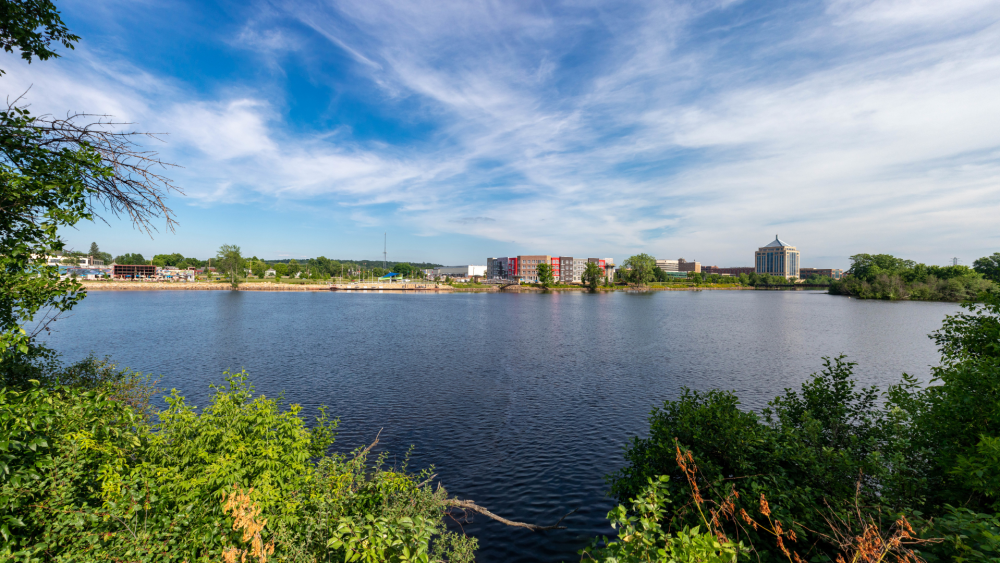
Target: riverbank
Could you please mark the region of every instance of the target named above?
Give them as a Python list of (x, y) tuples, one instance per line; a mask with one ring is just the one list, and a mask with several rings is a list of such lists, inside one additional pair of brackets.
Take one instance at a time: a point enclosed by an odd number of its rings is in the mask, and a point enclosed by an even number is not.
[[(791, 291), (825, 289), (825, 287), (810, 286), (794, 287), (769, 287), (737, 286), (725, 284), (716, 285), (658, 286), (652, 285), (639, 288), (626, 286), (598, 287), (595, 292), (648, 291), (725, 291), (752, 290)], [(565, 287), (555, 287), (545, 288), (533, 285), (509, 286), (503, 290), (483, 284), (479, 286), (467, 287), (459, 285), (453, 287), (455, 292), (532, 292), (536, 293), (549, 292), (590, 292), (589, 288), (583, 286)]]
[[(140, 291), (163, 290), (230, 291), (234, 289), (227, 283), (205, 282), (176, 282), (164, 281), (160, 282), (134, 281), (85, 281), (81, 284), (88, 291)], [(243, 283), (236, 289), (240, 291), (330, 291), (330, 284), (287, 284), (264, 282), (262, 283)]]
[[(466, 287), (443, 284), (374, 284), (282, 283), (249, 281), (241, 283), (236, 291), (282, 291), (301, 292), (318, 291), (381, 292), (419, 291), (438, 292), (462, 292), (477, 293), (502, 291), (497, 287), (484, 284), (476, 286)], [(87, 291), (151, 291), (155, 290), (212, 291), (233, 291), (232, 287), (225, 282), (122, 281), (80, 281)], [(806, 287), (759, 287), (722, 284), (718, 285), (684, 286), (670, 285), (662, 286), (652, 285), (641, 288), (624, 286), (604, 287), (597, 287), (596, 292), (642, 291), (690, 291), (791, 290), (820, 289), (814, 286)], [(589, 288), (581, 286), (543, 288), (532, 284), (508, 287), (504, 292), (590, 292)]]

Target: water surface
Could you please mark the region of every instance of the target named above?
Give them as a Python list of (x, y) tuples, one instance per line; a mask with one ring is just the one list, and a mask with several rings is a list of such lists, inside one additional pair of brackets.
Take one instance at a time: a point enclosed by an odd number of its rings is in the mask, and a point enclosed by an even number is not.
[(194, 405), (205, 405), (209, 382), (220, 382), (222, 370), (247, 368), (258, 391), (302, 404), (309, 410), (324, 404), (342, 421), (336, 447), (345, 451), (372, 440), (382, 428), (380, 447), (400, 455), (414, 444), (413, 467), (435, 465), (438, 478), (452, 494), (474, 501), (510, 519), (549, 525), (574, 508), (565, 531), (534, 533), (477, 517), (465, 530), (481, 539), (478, 561), (571, 561), (591, 536), (613, 533), (603, 519), (613, 503), (605, 495), (604, 475), (622, 466), (621, 448), (630, 436), (644, 433), (649, 408), (677, 395), (682, 387), (735, 389), (747, 408), (759, 408), (785, 387), (797, 386), (821, 366), (821, 357), (845, 354), (858, 363), (857, 374), (863, 384), (890, 385), (905, 371), (926, 380), (938, 354), (926, 335), (939, 327), (944, 316), (958, 310), (955, 304), (863, 301), (804, 291), (724, 291), (588, 294), (392, 294), (192, 291), (92, 292), (49, 339), (70, 361), (94, 352), (141, 371), (158, 373), (163, 387), (180, 389)]

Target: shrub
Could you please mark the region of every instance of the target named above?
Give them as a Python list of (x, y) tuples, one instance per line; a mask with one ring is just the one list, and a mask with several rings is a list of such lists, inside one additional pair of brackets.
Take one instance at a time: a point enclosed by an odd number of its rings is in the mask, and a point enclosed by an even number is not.
[[(875, 388), (858, 388), (853, 378), (853, 365), (842, 358), (826, 359), (824, 371), (813, 375), (798, 391), (786, 390), (758, 414), (741, 410), (737, 396), (720, 390), (701, 393), (689, 390), (651, 412), (649, 437), (632, 439), (625, 451), (627, 466), (609, 477), (612, 493), (623, 502), (641, 493), (644, 483), (660, 474), (675, 477), (665, 489), (674, 497), (679, 492), (676, 478), (683, 473), (672, 460), (675, 444), (690, 450), (702, 465), (697, 481), (702, 490), (719, 492), (736, 483), (748, 499), (769, 498), (771, 511), (797, 534), (806, 557), (832, 560), (844, 547), (835, 534), (821, 533), (832, 522), (878, 522), (883, 515), (909, 515), (924, 538), (945, 538), (942, 542), (923, 546), (919, 550), (935, 560), (977, 560), (999, 556), (996, 521), (1000, 498), (1000, 295), (987, 291), (981, 304), (964, 303), (967, 312), (947, 317), (941, 329), (932, 336), (942, 351), (942, 365), (933, 370), (935, 385), (925, 387), (904, 373), (900, 383), (881, 392)], [(674, 530), (698, 524), (697, 514), (682, 507), (662, 513), (663, 525)], [(744, 537), (758, 549), (767, 543), (755, 528)], [(783, 560), (784, 554), (774, 548), (761, 552), (761, 560)], [(738, 522), (723, 525), (724, 534), (737, 538)], [(736, 510), (753, 508), (741, 496)]]
[[(169, 408), (152, 416), (136, 390), (134, 373), (102, 366), (96, 379), (127, 384), (89, 390), (86, 384), (46, 386), (36, 380), (25, 390), (0, 389), (0, 531), (0, 559), (22, 561), (211, 561), (262, 552), (278, 561), (323, 561), (356, 558), (366, 561), (427, 561), (432, 552), (439, 560), (470, 561), (475, 541), (446, 532), (442, 519), (448, 507), (446, 491), (430, 489), (430, 472), (386, 467), (384, 455), (372, 461), (366, 448), (348, 456), (327, 453), (337, 423), (321, 415), (309, 429), (295, 404), (283, 408), (274, 400), (255, 395), (245, 373), (227, 374), (227, 384), (215, 388), (210, 404), (199, 414), (175, 391), (167, 400)], [(91, 374), (84, 373), (78, 381), (92, 381)]]

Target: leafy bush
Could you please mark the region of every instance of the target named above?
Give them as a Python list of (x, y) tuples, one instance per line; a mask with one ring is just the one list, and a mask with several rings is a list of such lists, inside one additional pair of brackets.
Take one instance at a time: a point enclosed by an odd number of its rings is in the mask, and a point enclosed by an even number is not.
[[(877, 407), (879, 395), (875, 389), (857, 389), (853, 380), (853, 364), (838, 358), (825, 361), (825, 368), (798, 392), (790, 390), (770, 402), (761, 414), (741, 410), (738, 398), (733, 393), (715, 390), (703, 393), (686, 389), (676, 401), (668, 401), (651, 413), (649, 437), (633, 438), (624, 455), (629, 464), (610, 478), (612, 494), (621, 500), (636, 495), (643, 482), (656, 475), (683, 476), (675, 461), (675, 438), (683, 448), (689, 448), (700, 462), (700, 485), (703, 490), (720, 491), (737, 482), (744, 494), (736, 501), (737, 509), (750, 510), (762, 494), (767, 497), (776, 519), (789, 523), (801, 541), (814, 546), (803, 555), (834, 554), (837, 546), (826, 544), (814, 531), (825, 529), (830, 514), (849, 519), (856, 491), (864, 504), (904, 504), (905, 493), (896, 490), (889, 469), (902, 445), (886, 428), (889, 414)], [(672, 528), (697, 525), (697, 514), (680, 509), (669, 515)], [(767, 538), (752, 529), (746, 532), (749, 544), (767, 545)], [(727, 536), (739, 537), (738, 522), (723, 526)], [(672, 496), (680, 493), (681, 484), (670, 486)], [(859, 474), (864, 476), (859, 492), (855, 488)]]
[(580, 552), (584, 561), (590, 560), (611, 563), (633, 563), (654, 561), (665, 563), (735, 563), (739, 555), (748, 552), (741, 542), (732, 542), (720, 534), (702, 513), (702, 524), (692, 527), (685, 526), (673, 534), (664, 528), (665, 513), (670, 502), (669, 476), (661, 476), (656, 479), (648, 478), (648, 484), (636, 498), (630, 500), (628, 506), (620, 505), (611, 511), (608, 516), (613, 528), (618, 531), (618, 539), (602, 538)]
[[(1000, 296), (988, 291), (980, 304), (964, 303), (968, 312), (947, 317), (941, 330), (932, 335), (942, 352), (942, 365), (934, 369), (934, 385), (923, 387), (909, 375), (883, 392), (875, 388), (858, 388), (853, 377), (853, 364), (841, 358), (825, 359), (825, 368), (795, 391), (787, 389), (759, 413), (743, 411), (735, 394), (716, 390), (703, 393), (689, 390), (651, 412), (648, 438), (633, 438), (624, 454), (628, 465), (609, 477), (612, 492), (623, 504), (641, 494), (648, 480), (664, 474), (674, 477), (664, 490), (675, 497), (682, 486), (675, 484), (684, 472), (675, 464), (675, 447), (690, 449), (702, 466), (697, 481), (702, 490), (719, 492), (735, 484), (745, 493), (736, 502), (736, 510), (751, 509), (755, 499), (765, 495), (776, 518), (790, 524), (806, 557), (833, 560), (844, 548), (829, 531), (830, 522), (879, 522), (883, 515), (909, 514), (925, 538), (945, 538), (938, 544), (921, 546), (921, 551), (934, 560), (979, 560), (1000, 555), (995, 525), (1000, 499)], [(663, 526), (676, 530), (699, 524), (698, 514), (683, 506), (662, 514)], [(755, 527), (742, 536), (756, 549), (769, 544)], [(773, 547), (762, 549), (761, 561), (785, 559), (785, 555)], [(739, 522), (731, 522), (721, 527), (728, 537), (738, 537)]]
[(448, 505), (445, 490), (431, 491), (429, 471), (415, 473), (386, 466), (384, 455), (370, 460), (367, 448), (348, 456), (327, 454), (337, 423), (321, 415), (312, 428), (307, 427), (296, 404), (283, 409), (276, 401), (255, 395), (245, 373), (227, 374), (227, 384), (215, 388), (210, 404), (199, 414), (174, 391), (165, 410), (150, 417), (148, 402), (121, 400), (123, 396), (136, 399), (134, 373), (96, 362), (97, 381), (111, 381), (107, 387), (32, 384), (27, 390), (0, 389), (0, 519), (0, 559), (20, 561), (213, 561), (239, 553), (248, 537), (271, 549), (270, 557), (278, 561), (431, 561), (470, 561), (475, 541), (446, 532), (442, 520)]

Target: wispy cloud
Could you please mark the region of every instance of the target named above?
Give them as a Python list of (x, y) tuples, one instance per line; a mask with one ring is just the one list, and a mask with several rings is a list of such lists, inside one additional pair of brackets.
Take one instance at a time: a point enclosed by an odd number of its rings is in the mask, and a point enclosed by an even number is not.
[[(104, 111), (170, 131), (168, 151), (184, 164), (187, 192), (202, 205), (231, 201), (300, 202), (354, 209), (349, 216), (360, 226), (400, 223), (423, 235), (463, 233), (548, 252), (623, 255), (639, 250), (736, 265), (777, 230), (814, 256), (841, 256), (860, 251), (892, 251), (928, 261), (964, 249), (975, 252), (1000, 242), (993, 217), (1000, 202), (1000, 45), (1000, 6), (989, 1), (832, 0), (824, 5), (670, 2), (531, 4), (510, 2), (334, 1), (272, 3), (219, 40), (244, 46), (284, 70), (273, 84), (238, 83), (206, 93), (168, 76), (154, 76), (106, 54), (88, 65), (16, 66), (10, 84), (45, 83), (44, 104)], [(350, 127), (314, 125), (290, 109), (299, 93), (281, 81), (297, 68), (308, 69), (313, 87), (329, 89), (331, 97), (355, 96), (354, 106), (394, 125), (362, 135)], [(330, 110), (315, 104), (321, 122)]]

